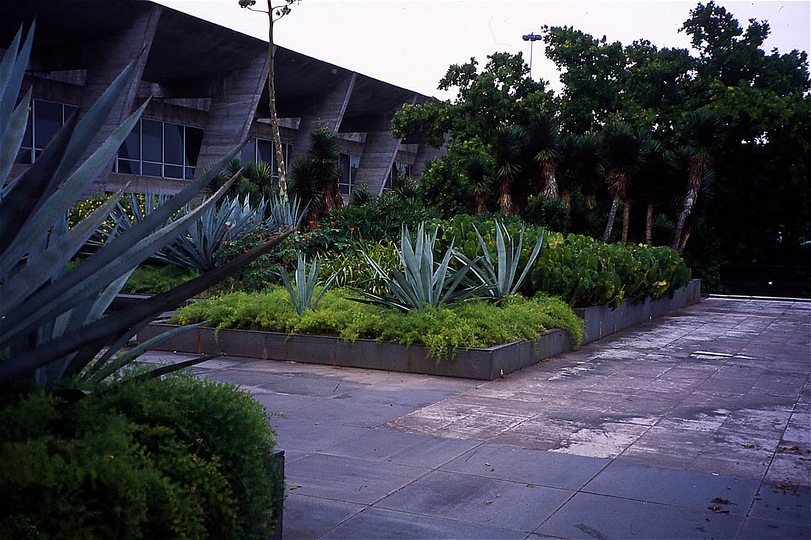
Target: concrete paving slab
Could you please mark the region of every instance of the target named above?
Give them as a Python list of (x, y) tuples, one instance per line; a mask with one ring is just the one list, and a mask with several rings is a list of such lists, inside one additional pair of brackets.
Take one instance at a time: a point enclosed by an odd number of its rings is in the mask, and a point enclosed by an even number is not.
[(536, 534), (572, 539), (601, 540), (616, 538), (631, 539), (647, 539), (736, 538), (745, 516), (717, 513), (707, 509), (699, 510), (637, 501), (602, 495), (579, 493), (559, 511), (535, 530)]
[(721, 505), (727, 513), (745, 515), (760, 486), (760, 481), (718, 475), (718, 476), (651, 466), (638, 465), (615, 461), (604, 468), (583, 488), (583, 492), (619, 497), (634, 500), (701, 510), (714, 505)]
[(288, 488), (295, 485), (297, 495), (323, 498), (352, 503), (371, 504), (424, 476), (430, 470), (384, 462), (378, 463), (370, 461), (316, 453), (312, 453), (285, 465)]
[(349, 540), (383, 538), (388, 539), (404, 539), (408, 540), (419, 539), (442, 538), (452, 539), (523, 540), (528, 536), (525, 532), (475, 524), (469, 522), (424, 515), (420, 515), (373, 507), (366, 510), (348, 520), (319, 538), (328, 539), (345, 539)]
[(493, 527), (518, 530), (530, 533), (562, 506), (575, 493), (568, 490), (538, 486), (522, 482), (513, 482), (473, 475), (451, 473), (439, 471), (432, 471), (417, 481), (390, 495), (374, 506), (421, 515), (440, 517), (453, 516), (457, 520)]
[[(242, 383), (271, 411), (285, 415), (273, 419), (281, 448), (286, 450), (288, 489), (285, 514), (285, 538), (419, 537), (424, 538), (521, 538), (547, 536), (574, 538), (808, 538), (811, 534), (811, 303), (714, 298), (491, 382), (232, 358), (208, 362), (194, 370), (204, 376)], [(163, 361), (188, 357), (161, 353)]]
[(499, 479), (545, 487), (553, 487), (575, 491), (581, 489), (601, 470), (610, 462), (606, 459), (590, 458), (528, 449), (502, 444), (482, 444), (446, 464), (441, 467), (441, 471), (461, 473)]
[(332, 455), (427, 468), (437, 468), (462, 455), (479, 444), (477, 442), (386, 430), (365, 430), (365, 431), (323, 448), (322, 453)]

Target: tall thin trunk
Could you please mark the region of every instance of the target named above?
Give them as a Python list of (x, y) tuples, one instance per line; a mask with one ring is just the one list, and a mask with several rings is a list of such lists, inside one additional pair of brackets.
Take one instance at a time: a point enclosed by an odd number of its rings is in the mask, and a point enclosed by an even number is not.
[(515, 207), (513, 203), (511, 193), (512, 181), (504, 179), (502, 179), (499, 184), (499, 208), (501, 213), (505, 215), (511, 215), (515, 213)]
[(606, 227), (603, 237), (603, 242), (609, 242), (611, 235), (613, 231), (613, 227), (620, 200), (618, 196), (615, 196), (613, 199), (611, 208), (610, 210)]
[(654, 211), (654, 204), (650, 201), (647, 206), (646, 220), (645, 237), (646, 245), (651, 246), (652, 244), (652, 231)]
[(554, 160), (544, 160), (541, 166), (541, 172), (543, 184), (541, 187), (544, 198), (550, 199), (558, 197), (559, 191), (557, 182), (555, 176), (556, 168), (556, 164)]
[(680, 213), (675, 227), (672, 248), (678, 250), (680, 245), (683, 243), (681, 238), (685, 223), (690, 214), (697, 199), (700, 189), (702, 176), (706, 170), (708, 165), (704, 160), (692, 160), (689, 166), (688, 173), (688, 186), (684, 201), (683, 207)]
[(623, 206), (623, 213), (622, 236), (621, 241), (623, 245), (626, 245), (628, 240), (630, 213), (631, 204), (630, 200), (625, 199)]
[(273, 37), (274, 31), (273, 8), (271, 4), (271, 0), (268, 0), (269, 36), (268, 65), (268, 82), (269, 104), (270, 119), (276, 156), (278, 164), (279, 182), (280, 194), (285, 200), (287, 196), (286, 171), (285, 162), (276, 109), (275, 87), (275, 54)]
[(684, 250), (686, 246), (686, 244), (690, 237), (692, 232), (692, 227), (688, 226), (684, 233), (683, 238), (682, 238), (677, 251), (681, 254)]
[(483, 214), (487, 212), (487, 207), (486, 200), (484, 195), (477, 195), (475, 198), (477, 206), (477, 214)]

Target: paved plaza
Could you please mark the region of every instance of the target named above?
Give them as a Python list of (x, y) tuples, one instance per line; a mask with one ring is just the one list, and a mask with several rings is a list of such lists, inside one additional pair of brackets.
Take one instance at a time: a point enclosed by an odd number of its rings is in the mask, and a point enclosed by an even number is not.
[[(272, 423), (286, 457), (287, 491), (284, 515), (284, 538), (810, 538), (811, 529), (811, 302), (710, 298), (697, 304), (491, 382), (233, 358), (213, 360), (195, 368), (202, 375), (243, 385), (272, 412), (278, 413)], [(174, 355), (153, 353), (164, 360)]]

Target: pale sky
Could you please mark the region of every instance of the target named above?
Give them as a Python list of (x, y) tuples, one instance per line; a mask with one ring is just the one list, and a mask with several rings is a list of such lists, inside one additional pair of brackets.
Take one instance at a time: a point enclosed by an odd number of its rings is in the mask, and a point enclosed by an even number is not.
[[(438, 83), (451, 64), (467, 63), (474, 56), (483, 66), (488, 55), (497, 52), (523, 53), (528, 63), (532, 52), (532, 76), (550, 81), (554, 90), (560, 89), (555, 67), (543, 54), (543, 42), (523, 42), (522, 35), (540, 32), (542, 25), (570, 26), (599, 38), (605, 35), (610, 42), (619, 41), (625, 46), (637, 39), (647, 39), (657, 46), (689, 48), (689, 37), (677, 31), (698, 2), (654, 0), (636, 1), (590, 1), (412, 0), (302, 0), (292, 6), (292, 12), (275, 25), (275, 44), (420, 93), (446, 99), (454, 96), (437, 90)], [(808, 52), (811, 47), (811, 1), (728, 1), (720, 0), (715, 3), (724, 7), (745, 27), (750, 18), (769, 21), (771, 34), (764, 47), (768, 51), (776, 47), (782, 54), (796, 49)], [(156, 0), (167, 6), (262, 39), (267, 39), (267, 17), (241, 9), (236, 0)], [(257, 0), (257, 7), (266, 7), (266, 0)]]

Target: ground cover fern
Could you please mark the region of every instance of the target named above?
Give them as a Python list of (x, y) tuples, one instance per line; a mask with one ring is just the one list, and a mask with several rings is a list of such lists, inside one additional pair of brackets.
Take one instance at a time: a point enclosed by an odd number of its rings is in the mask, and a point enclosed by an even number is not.
[(339, 289), (327, 291), (317, 309), (297, 314), (286, 290), (275, 286), (264, 293), (233, 293), (197, 302), (180, 310), (173, 320), (182, 324), (190, 324), (208, 320), (208, 325), (221, 329), (225, 328), (268, 331), (292, 334), (331, 335), (350, 341), (364, 338), (397, 343), (404, 345), (422, 344), (428, 347), (429, 355), (439, 360), (453, 357), (458, 349), (485, 347), (520, 340), (535, 340), (540, 332), (553, 328), (561, 328), (569, 332), (576, 348), (582, 340), (582, 322), (562, 300), (541, 295), (531, 298), (515, 295), (506, 297), (497, 305), (480, 299), (448, 306), (430, 307), (408, 312), (357, 302), (351, 291)]

